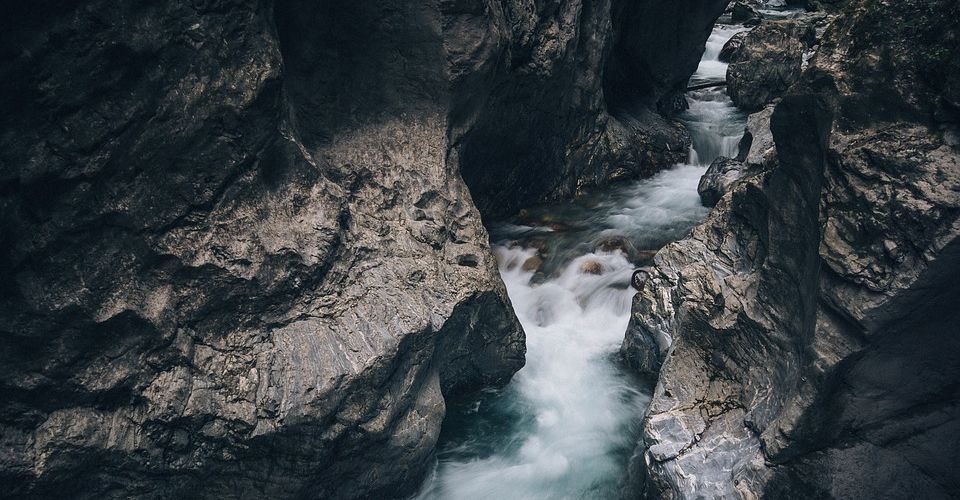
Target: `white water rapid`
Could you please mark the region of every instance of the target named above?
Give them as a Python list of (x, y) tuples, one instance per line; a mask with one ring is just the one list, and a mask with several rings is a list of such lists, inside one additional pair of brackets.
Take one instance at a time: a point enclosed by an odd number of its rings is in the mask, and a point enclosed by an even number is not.
[[(628, 282), (637, 264), (649, 263), (654, 251), (683, 235), (706, 214), (695, 188), (708, 163), (719, 155), (735, 156), (744, 121), (720, 88), (691, 92), (689, 109), (680, 116), (689, 128), (694, 143), (688, 165), (679, 165), (652, 178), (559, 205), (530, 209), (525, 219), (540, 222), (505, 224), (491, 229), (503, 279), (527, 337), (527, 363), (507, 387), (450, 405), (437, 455), (437, 467), (418, 496), (423, 499), (548, 499), (617, 497), (630, 455), (638, 437), (640, 417), (649, 401), (650, 386), (632, 377), (618, 362), (617, 353), (628, 322), (633, 291)], [(709, 39), (703, 59), (690, 85), (724, 80), (726, 65), (716, 60), (722, 45), (740, 28), (718, 25)], [(609, 244), (612, 236), (630, 241), (629, 255)]]

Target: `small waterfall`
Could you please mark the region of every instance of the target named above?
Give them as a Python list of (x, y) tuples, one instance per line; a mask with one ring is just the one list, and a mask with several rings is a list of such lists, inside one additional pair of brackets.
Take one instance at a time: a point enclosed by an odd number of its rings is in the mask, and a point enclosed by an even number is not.
[[(698, 90), (688, 93), (689, 109), (680, 115), (680, 119), (686, 126), (692, 138), (692, 146), (689, 157), (688, 163), (697, 166), (708, 166), (719, 156), (733, 157), (737, 155), (738, 143), (743, 134), (743, 126), (746, 118), (732, 103), (723, 87), (717, 87)], [(691, 77), (690, 86), (724, 82), (726, 78), (727, 64), (718, 60), (721, 49), (734, 34), (747, 30), (741, 26), (717, 25), (708, 39), (703, 57), (695, 74)]]
[[(615, 361), (629, 319), (633, 290), (628, 284), (637, 262), (649, 262), (656, 250), (680, 237), (707, 214), (697, 194), (697, 184), (707, 165), (719, 155), (735, 155), (745, 118), (734, 109), (721, 87), (689, 93), (690, 108), (680, 116), (694, 138), (688, 162), (646, 180), (596, 193), (559, 205), (531, 208), (523, 219), (490, 228), (500, 271), (515, 309), (527, 335), (527, 363), (507, 387), (449, 405), (437, 453), (437, 466), (417, 498), (426, 499), (496, 499), (617, 498), (628, 459), (639, 436), (638, 416), (644, 412), (653, 388), (632, 376), (630, 371)], [(716, 59), (724, 43), (741, 28), (718, 25), (707, 44), (702, 62), (690, 84), (723, 81), (727, 66)], [(628, 244), (608, 243), (627, 240)]]

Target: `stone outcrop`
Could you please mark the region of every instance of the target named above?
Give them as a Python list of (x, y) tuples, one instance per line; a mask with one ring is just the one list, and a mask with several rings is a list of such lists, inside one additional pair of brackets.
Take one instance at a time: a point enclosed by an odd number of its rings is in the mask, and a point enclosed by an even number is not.
[(776, 162), (776, 147), (770, 126), (775, 105), (770, 105), (761, 110), (748, 116), (743, 138), (740, 144), (740, 155), (745, 164), (753, 166), (769, 167)]
[(728, 63), (741, 57), (740, 51), (743, 46), (744, 40), (749, 33), (749, 31), (743, 31), (733, 35), (723, 46), (717, 58), (722, 62)]
[(757, 26), (762, 20), (762, 15), (752, 6), (746, 2), (738, 1), (733, 3), (730, 9), (730, 21), (736, 24), (741, 24), (745, 26)]
[(699, 195), (704, 206), (711, 207), (715, 206), (724, 193), (728, 191), (741, 176), (745, 167), (742, 162), (735, 159), (724, 157), (719, 157), (709, 166), (707, 170), (701, 178), (697, 190)]
[(727, 56), (730, 63), (727, 74), (727, 90), (730, 97), (737, 106), (747, 111), (758, 111), (784, 93), (800, 78), (804, 50), (808, 41), (812, 40), (811, 29), (808, 24), (785, 20), (764, 22), (744, 36), (741, 44), (734, 49), (728, 50)]
[(492, 216), (617, 179), (644, 175), (685, 158), (689, 140), (680, 126), (655, 112), (673, 107), (726, 0), (625, 2), (451, 1), (427, 4), (391, 1), (377, 3), (205, 1), (182, 4), (86, 2), (11, 6), (3, 20), (0, 155), (0, 316), (5, 347), (0, 352), (0, 476), (10, 496), (46, 497), (68, 491), (83, 497), (397, 497), (412, 492), (427, 468), (444, 413), (444, 397), (507, 380), (523, 363), (524, 339), (495, 268), (480, 214)]
[(524, 362), (524, 338), (499, 279), (479, 215), (450, 155), (448, 55), (442, 11), (420, 3), (249, 2), (123, 3), (89, 1), (21, 7), (4, 19), (0, 153), (0, 273), (3, 348), (0, 352), (0, 472), (6, 495), (17, 497), (94, 496), (155, 498), (240, 496), (341, 498), (397, 496), (415, 487), (426, 468), (445, 412), (443, 396), (507, 380)]
[[(503, 7), (464, 9), (448, 23), (448, 29), (462, 30), (465, 35), (456, 37), (461, 46), (453, 50), (455, 77), (461, 68), (478, 66), (476, 58), (491, 65), (486, 72), (470, 70), (467, 74), (485, 76), (457, 79), (458, 95), (469, 97), (456, 104), (454, 117), (464, 122), (455, 127), (466, 132), (457, 140), (463, 175), (482, 214), (493, 217), (511, 215), (523, 207), (544, 201), (570, 197), (591, 186), (649, 175), (686, 159), (690, 139), (681, 125), (658, 114), (683, 108), (676, 96), (695, 70), (714, 22), (729, 0), (692, 1), (624, 0), (543, 2), (517, 1), (506, 2)], [(502, 24), (491, 21), (490, 12), (504, 17)]]
[[(960, 430), (960, 340), (954, 334), (960, 315), (953, 303), (960, 292), (960, 69), (960, 33), (954, 20), (960, 15), (955, 1), (852, 2), (828, 30), (806, 74), (772, 112), (771, 124), (777, 160), (770, 169), (738, 181), (691, 236), (662, 250), (642, 291), (637, 296), (623, 351), (642, 373), (660, 376), (631, 472), (634, 483), (653, 495), (677, 498), (715, 497), (768, 498), (952, 498), (960, 488), (960, 477), (953, 466), (960, 454), (955, 437)], [(646, 346), (659, 347), (654, 355), (636, 353)]]

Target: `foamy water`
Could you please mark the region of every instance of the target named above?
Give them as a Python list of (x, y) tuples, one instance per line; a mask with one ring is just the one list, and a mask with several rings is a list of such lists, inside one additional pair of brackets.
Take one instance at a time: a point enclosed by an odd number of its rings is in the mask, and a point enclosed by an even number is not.
[[(527, 363), (507, 386), (449, 406), (435, 466), (418, 499), (534, 499), (617, 498), (627, 462), (639, 436), (639, 418), (645, 410), (651, 389), (619, 364), (617, 355), (629, 318), (633, 289), (628, 285), (636, 264), (620, 251), (598, 252), (598, 243), (611, 236), (627, 237), (638, 250), (652, 251), (680, 237), (707, 214), (695, 189), (706, 167), (718, 154), (734, 155), (744, 122), (720, 89), (709, 89), (689, 94), (691, 108), (681, 116), (695, 141), (689, 162), (642, 181), (556, 206), (531, 209), (532, 217), (557, 222), (562, 229), (517, 222), (499, 225), (491, 229), (501, 273), (517, 315), (527, 334)], [(721, 47), (738, 29), (718, 26), (709, 42), (695, 81), (714, 81), (727, 67), (715, 59)], [(538, 252), (528, 247), (534, 239), (545, 252), (538, 272), (524, 264)]]

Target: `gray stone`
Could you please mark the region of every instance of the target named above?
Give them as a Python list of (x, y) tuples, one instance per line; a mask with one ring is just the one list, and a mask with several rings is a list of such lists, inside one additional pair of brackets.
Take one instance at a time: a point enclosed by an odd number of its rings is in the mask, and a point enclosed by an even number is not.
[(748, 111), (757, 111), (785, 93), (800, 77), (804, 44), (801, 40), (804, 26), (794, 21), (767, 21), (750, 31), (744, 38), (742, 43), (731, 57), (731, 62), (727, 72), (727, 92), (737, 106)]
[(0, 473), (7, 496), (37, 498), (65, 496), (161, 498), (284, 497), (350, 498), (396, 496), (412, 490), (426, 471), (444, 414), (444, 397), (507, 380), (524, 362), (524, 338), (498, 276), (485, 229), (450, 152), (449, 87), (443, 14), (434, 7), (404, 2), (340, 5), (323, 2), (209, 2), (148, 4), (91, 2), (41, 5), (29, 16), (6, 17), (0, 147), (0, 217), (4, 246), (0, 261), (2, 331), (0, 421)]
[(704, 206), (711, 207), (715, 206), (719, 200), (742, 175), (744, 166), (742, 162), (732, 159), (724, 157), (718, 157), (710, 166), (701, 178), (697, 189)]
[[(646, 376), (659, 370), (659, 383), (644, 423), (644, 436), (631, 465), (631, 478), (651, 495), (672, 498), (724, 497), (769, 498), (952, 498), (960, 486), (960, 475), (954, 465), (960, 457), (959, 419), (960, 339), (954, 334), (960, 313), (953, 303), (960, 292), (960, 150), (951, 143), (957, 124), (935, 121), (942, 101), (956, 99), (960, 70), (955, 1), (877, 3), (855, 0), (827, 31), (805, 77), (775, 107), (771, 120), (777, 160), (769, 169), (738, 181), (691, 236), (660, 251), (651, 278), (636, 297), (623, 352)], [(633, 352), (651, 345), (659, 348), (655, 356)], [(828, 128), (824, 116), (833, 116), (833, 126)]]

